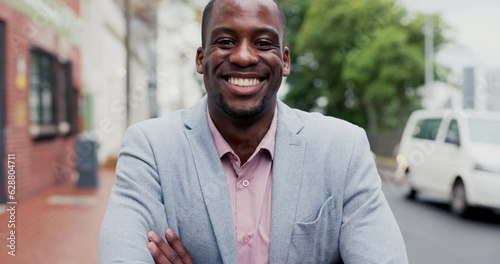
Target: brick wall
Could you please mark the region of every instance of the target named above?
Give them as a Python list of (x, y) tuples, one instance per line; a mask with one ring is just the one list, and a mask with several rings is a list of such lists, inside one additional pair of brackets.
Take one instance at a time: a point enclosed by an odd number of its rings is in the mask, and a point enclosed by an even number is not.
[[(34, 26), (29, 19), (0, 0), (0, 20), (5, 23), (6, 31), (6, 60), (5, 64), (6, 96), (6, 154), (16, 154), (17, 194), (17, 199), (20, 200), (33, 195), (50, 186), (70, 179), (74, 167), (73, 162), (75, 137), (58, 137), (54, 139), (35, 141), (31, 138), (29, 131), (30, 121), (29, 99), (30, 91), (29, 82), (30, 48), (37, 47), (55, 55), (59, 55), (59, 37), (46, 28)], [(18, 58), (24, 58), (27, 64), (28, 86), (24, 89), (16, 87), (16, 67)], [(73, 65), (73, 82), (76, 87), (81, 88), (80, 61), (80, 54), (78, 48), (72, 48), (71, 57)], [(79, 0), (64, 0), (69, 6), (79, 13)]]

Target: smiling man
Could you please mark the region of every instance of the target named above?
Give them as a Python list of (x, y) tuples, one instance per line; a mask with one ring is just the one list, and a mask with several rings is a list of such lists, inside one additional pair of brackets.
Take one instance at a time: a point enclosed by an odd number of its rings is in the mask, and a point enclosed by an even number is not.
[(283, 76), (290, 74), (290, 51), (285, 45), (285, 19), (282, 8), (273, 0), (216, 0), (209, 3), (203, 12), (202, 31), (202, 46), (197, 50), (196, 69), (203, 76), (207, 94), (193, 109), (175, 112), (164, 118), (146, 121), (132, 126), (127, 130), (117, 166), (117, 177), (102, 226), (100, 241), (100, 263), (383, 263), (407, 263), (406, 251), (400, 231), (381, 190), (381, 183), (363, 130), (342, 120), (292, 109), (276, 99)]

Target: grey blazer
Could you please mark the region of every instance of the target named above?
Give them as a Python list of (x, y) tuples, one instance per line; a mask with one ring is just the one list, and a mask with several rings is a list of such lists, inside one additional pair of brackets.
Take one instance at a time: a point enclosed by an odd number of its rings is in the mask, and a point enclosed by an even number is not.
[[(270, 250), (270, 263), (407, 263), (406, 251), (400, 230), (381, 190), (381, 182), (369, 150), (369, 144), (363, 130), (347, 122), (315, 113), (308, 113), (290, 108), (278, 101), (278, 118), (275, 153), (273, 164), (272, 209), (272, 220)], [(153, 230), (162, 235), (168, 226), (176, 232), (190, 253), (195, 263), (237, 263), (236, 243), (231, 208), (225, 175), (208, 126), (205, 97), (193, 109), (174, 112), (163, 118), (148, 120), (132, 126), (127, 130), (121, 150), (116, 171), (117, 178), (111, 194), (101, 229), (99, 248), (99, 263), (154, 263), (147, 249), (147, 231)]]

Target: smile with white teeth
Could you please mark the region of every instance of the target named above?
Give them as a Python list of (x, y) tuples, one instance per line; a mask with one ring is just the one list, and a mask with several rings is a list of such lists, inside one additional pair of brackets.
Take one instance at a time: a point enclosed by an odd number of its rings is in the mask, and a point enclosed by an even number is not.
[(241, 78), (229, 77), (228, 80), (228, 82), (234, 85), (242, 87), (247, 87), (256, 85), (260, 83), (261, 82), (259, 79), (255, 78)]

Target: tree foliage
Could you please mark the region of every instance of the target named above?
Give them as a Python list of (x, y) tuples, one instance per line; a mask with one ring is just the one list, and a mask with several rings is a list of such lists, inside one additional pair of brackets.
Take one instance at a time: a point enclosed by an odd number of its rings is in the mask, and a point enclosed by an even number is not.
[[(317, 0), (313, 1), (281, 0), (287, 16), (288, 24), (288, 44), (292, 52), (292, 74), (287, 80), (290, 85), (290, 90), (285, 100), (291, 105), (308, 111), (320, 108), (326, 114), (342, 118), (367, 128), (370, 134), (375, 134), (380, 127), (398, 128), (403, 126), (410, 112), (418, 106), (415, 94), (415, 88), (424, 83), (424, 39), (423, 28), (425, 24), (425, 17), (420, 15), (409, 16), (405, 9), (397, 5), (394, 0)], [(432, 16), (435, 35), (434, 42), (436, 51), (445, 43), (443, 32), (446, 27), (438, 16)]]

